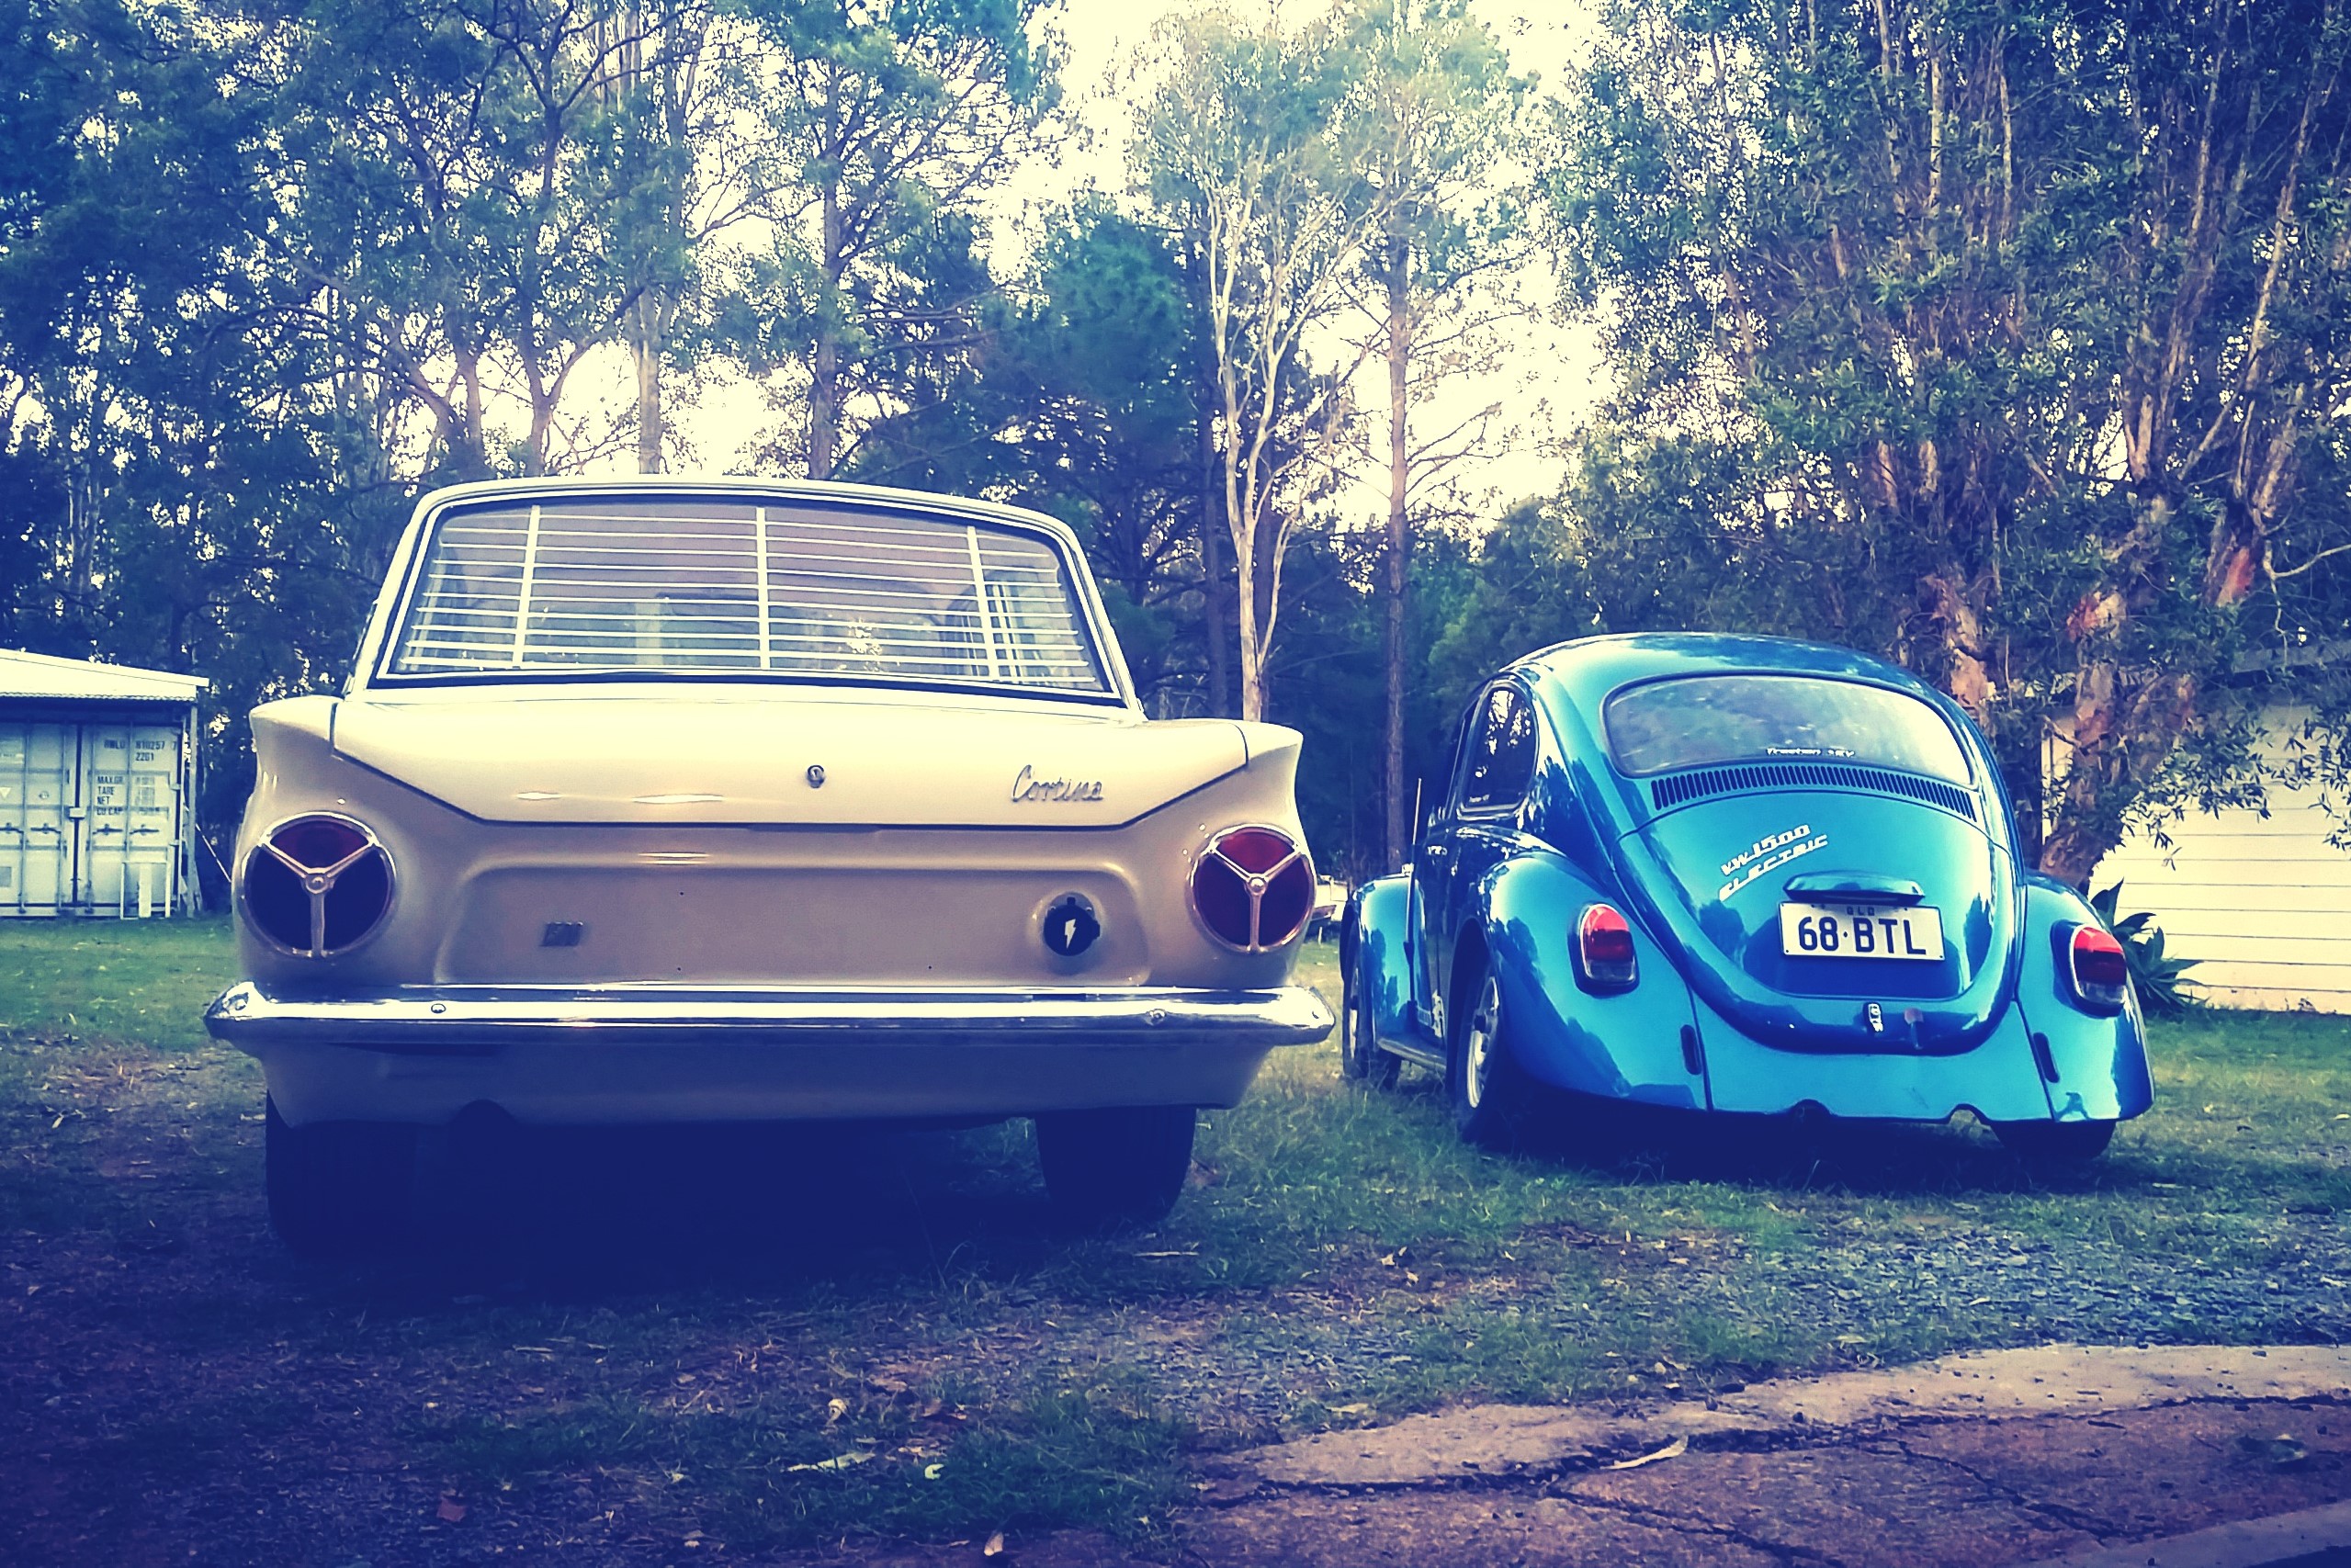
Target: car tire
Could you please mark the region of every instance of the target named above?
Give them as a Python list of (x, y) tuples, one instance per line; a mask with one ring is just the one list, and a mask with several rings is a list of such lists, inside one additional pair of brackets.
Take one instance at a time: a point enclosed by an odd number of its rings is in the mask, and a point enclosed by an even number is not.
[(1507, 1148), (1518, 1143), (1534, 1090), (1508, 1048), (1508, 1029), (1498, 976), (1489, 957), (1463, 987), (1451, 1011), (1446, 1085), (1456, 1127), (1464, 1140), (1491, 1148)]
[(265, 1101), (266, 1187), (271, 1226), (298, 1257), (352, 1256), (398, 1239), (410, 1221), (418, 1139), (416, 1128), (401, 1124), (337, 1122), (294, 1128), (283, 1120), (272, 1100)]
[(2003, 1145), (2019, 1159), (2031, 1163), (2055, 1165), (2079, 1165), (2096, 1159), (2108, 1148), (2118, 1125), (2110, 1121), (1998, 1122), (1994, 1128)]
[(1057, 1209), (1072, 1223), (1087, 1230), (1152, 1224), (1165, 1217), (1181, 1192), (1190, 1169), (1197, 1111), (1191, 1106), (1153, 1106), (1041, 1114), (1035, 1118), (1036, 1142), (1046, 1190)]
[(1374, 1089), (1387, 1089), (1396, 1083), (1402, 1064), (1399, 1057), (1376, 1046), (1368, 987), (1359, 981), (1347, 987), (1340, 1023), (1339, 1053), (1342, 1074)]

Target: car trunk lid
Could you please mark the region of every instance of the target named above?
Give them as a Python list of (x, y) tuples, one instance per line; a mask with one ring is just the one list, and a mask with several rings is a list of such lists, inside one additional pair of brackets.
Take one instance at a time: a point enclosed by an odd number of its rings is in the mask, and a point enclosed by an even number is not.
[(1225, 720), (1144, 721), (1126, 707), (1029, 701), (954, 703), (878, 694), (866, 700), (667, 686), (656, 692), (476, 692), (347, 701), (337, 705), (332, 739), (337, 753), (480, 819), (492, 822), (913, 827), (1109, 827), (1129, 822), (1248, 763), (1244, 729)]

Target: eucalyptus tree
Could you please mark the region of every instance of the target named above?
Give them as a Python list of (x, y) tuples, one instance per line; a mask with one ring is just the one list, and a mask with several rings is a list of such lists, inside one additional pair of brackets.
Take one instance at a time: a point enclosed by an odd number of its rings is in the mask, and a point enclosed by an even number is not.
[(951, 331), (967, 329), (978, 298), (927, 289), (917, 263), (936, 254), (937, 224), (948, 215), (966, 215), (1035, 147), (1057, 93), (1053, 55), (1031, 36), (1054, 0), (744, 0), (776, 53), (762, 102), (799, 162), (797, 186), (779, 201), (777, 243), (758, 279), (749, 355), (755, 367), (791, 362), (807, 377), (806, 468), (812, 478), (830, 478), (855, 445), (848, 407), (862, 397), (872, 413), (887, 411), (891, 361)]
[[(535, 474), (563, 459), (559, 422), (572, 375), (598, 350), (615, 342), (653, 281), (616, 86), (654, 39), (651, 13), (605, 0), (303, 0), (267, 40), (287, 63), (264, 170), (279, 211), (266, 231), (279, 263), (312, 289), (354, 352), (380, 367), (433, 413), (438, 468), (477, 476), (508, 462)], [(521, 405), (525, 434), (511, 458), (491, 451), (490, 403), (502, 395)]]
[[(1562, 123), (1549, 187), (1576, 288), (1603, 312), (1622, 384), (1606, 461), (1632, 483), (1586, 494), (1597, 515), (1622, 526), (1668, 513), (1706, 532), (1735, 580), (1717, 602), (1736, 616), (1876, 646), (1938, 682), (1993, 732), (2045, 869), (2082, 880), (2134, 812), (2257, 795), (2266, 769), (2249, 742), (2262, 677), (2342, 638), (2351, 522), (2341, 462), (2351, 404), (2351, 31), (2337, 0), (1736, 0), (1701, 11), (1617, 5)], [(2321, 731), (2340, 721), (2343, 704), (2307, 669), (2294, 694), (2318, 703)], [(2339, 761), (2319, 736), (2288, 767)]]
[(1330, 478), (1353, 369), (1362, 356), (1319, 374), (1308, 364), (1308, 338), (1339, 323), (1356, 269), (1386, 226), (1386, 197), (1367, 179), (1367, 126), (1352, 97), (1359, 62), (1338, 13), (1292, 32), (1274, 16), (1248, 24), (1214, 10), (1165, 22), (1153, 40), (1165, 70), (1142, 111), (1129, 157), (1150, 200), (1175, 227), (1194, 236), (1215, 378), (1215, 434), (1224, 516), (1236, 558), (1242, 716), (1255, 720), (1267, 713), (1267, 669), (1279, 615), (1283, 557), (1303, 514), (1307, 489)]
[(1523, 312), (1514, 276), (1530, 254), (1522, 240), (1523, 192), (1512, 188), (1517, 117), (1531, 83), (1513, 75), (1502, 42), (1463, 0), (1355, 0), (1348, 20), (1362, 128), (1363, 176), (1380, 195), (1386, 223), (1364, 254), (1365, 296), (1359, 300), (1373, 328), (1387, 381), (1387, 506), (1380, 585), (1382, 599), (1384, 850), (1387, 867), (1399, 866), (1410, 845), (1407, 750), (1407, 609), (1416, 495), (1479, 447), (1497, 410), (1490, 402), (1441, 429), (1414, 429), (1414, 413), (1427, 411), (1442, 383), (1464, 374), (1489, 375), (1505, 346), (1496, 329)]
[(612, 141), (615, 258), (635, 288), (620, 325), (634, 376), (635, 463), (642, 473), (661, 470), (669, 431), (664, 389), (674, 374), (697, 368), (729, 277), (729, 256), (715, 254), (730, 231), (765, 219), (799, 174), (761, 90), (770, 63), (760, 30), (721, 0), (638, 0), (601, 19), (614, 44), (610, 67), (597, 85)]

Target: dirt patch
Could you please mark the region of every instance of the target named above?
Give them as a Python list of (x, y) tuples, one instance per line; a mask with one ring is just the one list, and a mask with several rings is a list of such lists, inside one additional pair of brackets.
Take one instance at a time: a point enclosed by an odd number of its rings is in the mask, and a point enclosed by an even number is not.
[(1633, 1469), (1593, 1468), (1527, 1478), (1474, 1475), (1420, 1488), (1285, 1488), (1204, 1514), (1185, 1531), (1185, 1549), (1201, 1562), (1357, 1568), (1373, 1564), (1590, 1564), (1630, 1561), (1660, 1566), (1808, 1562), (1826, 1568), (1988, 1568), (2335, 1502), (2351, 1495), (2351, 1404), (2228, 1401), (2085, 1416), (1912, 1421), (1809, 1441), (1782, 1433), (1760, 1449), (1710, 1450), (1702, 1446)]

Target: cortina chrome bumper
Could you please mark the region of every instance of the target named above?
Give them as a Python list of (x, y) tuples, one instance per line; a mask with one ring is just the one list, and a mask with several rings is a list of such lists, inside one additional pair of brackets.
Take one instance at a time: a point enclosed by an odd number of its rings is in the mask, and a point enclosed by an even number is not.
[(944, 1043), (1094, 1045), (1199, 1043), (1275, 1045), (1314, 1043), (1328, 1035), (1334, 1019), (1317, 993), (1303, 987), (1233, 991), (1159, 987), (1073, 991), (997, 987), (810, 990), (780, 988), (446, 987), (328, 998), (274, 995), (246, 981), (223, 993), (207, 1010), (205, 1022), (213, 1037), (243, 1049), (315, 1043), (403, 1055), (486, 1055), (510, 1044), (593, 1041), (599, 1043), (773, 1040), (776, 1044)]

